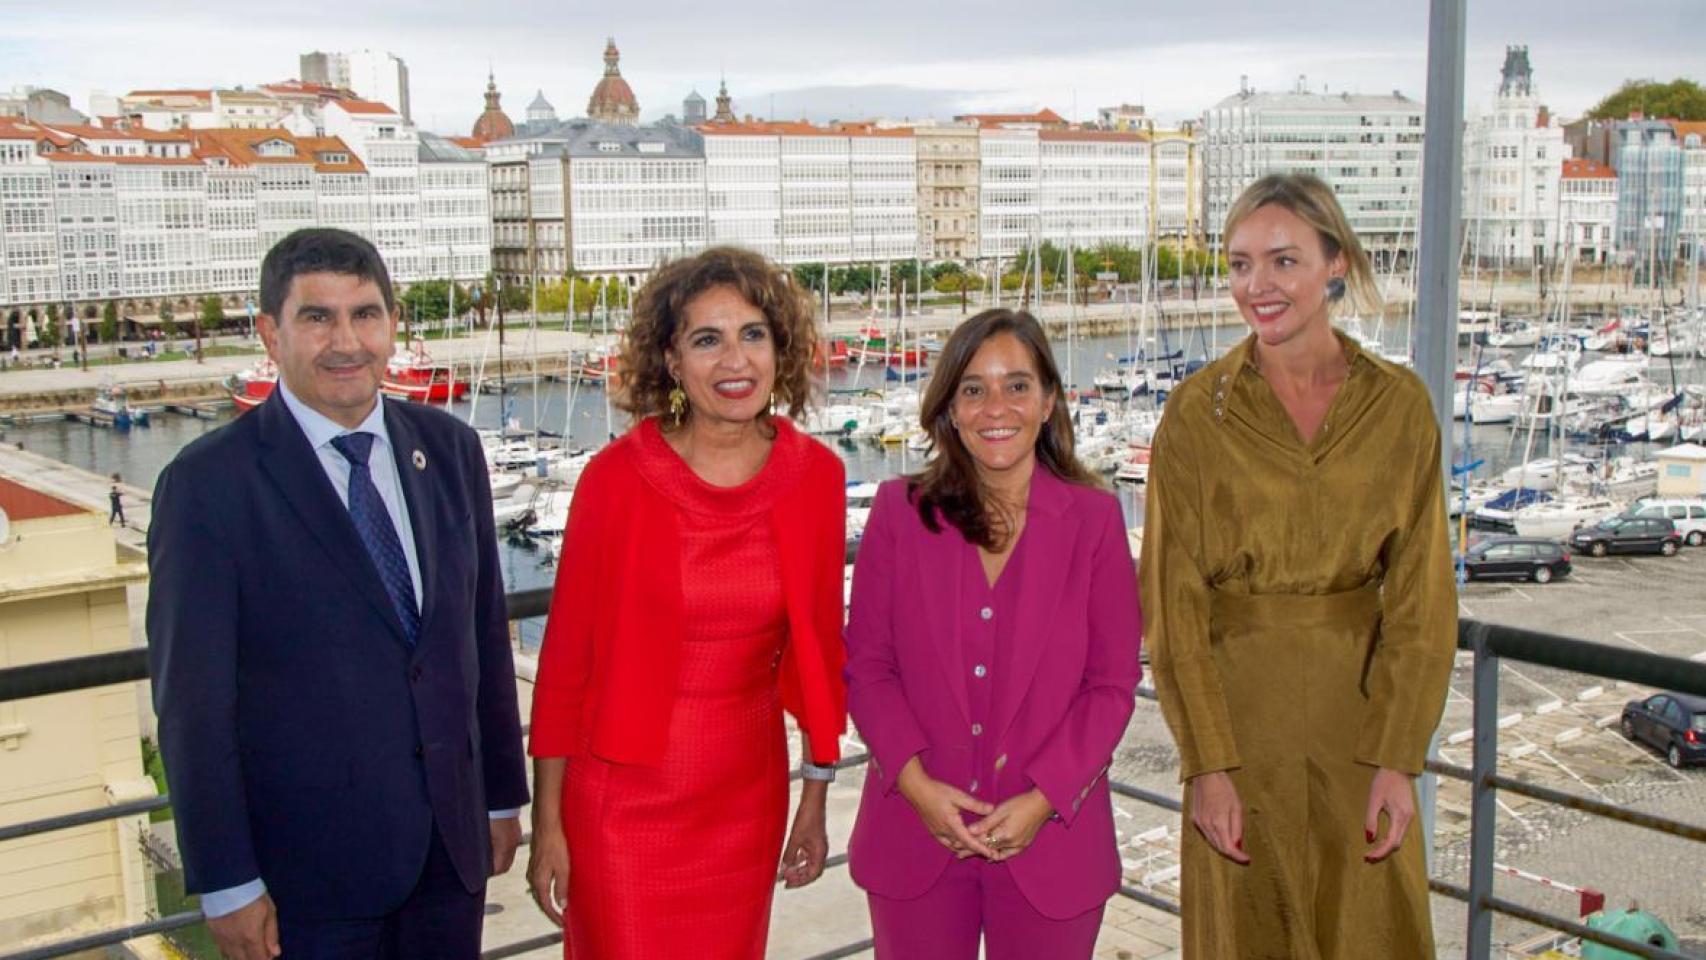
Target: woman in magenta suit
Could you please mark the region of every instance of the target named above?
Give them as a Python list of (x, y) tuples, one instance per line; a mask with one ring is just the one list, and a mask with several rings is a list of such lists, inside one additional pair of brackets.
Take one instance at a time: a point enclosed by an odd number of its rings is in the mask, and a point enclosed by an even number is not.
[(989, 960), (1090, 957), (1105, 905), (1121, 879), (1106, 770), (1133, 709), (1141, 628), (1135, 572), (1119, 504), (1075, 458), (1067, 403), (1045, 334), (1027, 313), (991, 309), (960, 325), (948, 340), (925, 396), (920, 417), (934, 444), (935, 458), (922, 472), (882, 484), (857, 559), (846, 639), (849, 710), (873, 755), (849, 849), (853, 879), (868, 893), (877, 955), (882, 960), (973, 960), (982, 936)]

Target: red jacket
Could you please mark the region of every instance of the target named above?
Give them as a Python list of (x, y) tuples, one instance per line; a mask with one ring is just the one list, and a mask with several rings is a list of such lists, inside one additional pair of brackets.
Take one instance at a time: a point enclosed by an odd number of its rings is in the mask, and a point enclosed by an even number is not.
[[(563, 551), (541, 653), (532, 710), (530, 754), (549, 757), (591, 754), (615, 763), (654, 764), (662, 757), (677, 687), (684, 624), (677, 508), (642, 477), (634, 460), (641, 425), (604, 449), (589, 463), (578, 480), (564, 536)], [(845, 516), (844, 467), (838, 457), (779, 417), (777, 443), (804, 443), (809, 463), (804, 478), (772, 509), (771, 518), (780, 560), (789, 633), (780, 668), (780, 696), (808, 737), (814, 763), (830, 764), (839, 758), (839, 738), (847, 723), (842, 641)]]

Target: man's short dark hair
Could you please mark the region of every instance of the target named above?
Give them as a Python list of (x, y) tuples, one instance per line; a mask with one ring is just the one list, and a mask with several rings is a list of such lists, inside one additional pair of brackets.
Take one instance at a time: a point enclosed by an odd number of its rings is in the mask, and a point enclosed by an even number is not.
[(356, 233), (334, 228), (305, 228), (293, 232), (278, 241), (266, 254), (260, 270), (260, 305), (263, 312), (279, 320), (294, 277), (311, 273), (333, 273), (356, 277), (373, 282), (381, 291), (388, 312), (395, 309), (394, 295), (387, 267), (374, 245)]

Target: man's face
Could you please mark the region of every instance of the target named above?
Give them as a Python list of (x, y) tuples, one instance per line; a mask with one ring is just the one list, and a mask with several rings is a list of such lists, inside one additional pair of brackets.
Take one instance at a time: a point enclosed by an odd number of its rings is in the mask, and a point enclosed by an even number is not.
[(386, 309), (383, 291), (369, 279), (340, 273), (318, 272), (294, 276), (279, 316), (259, 314), (257, 326), (262, 339), (290, 392), (310, 408), (347, 428), (355, 428), (372, 410), (388, 360), (393, 352), (397, 313)]

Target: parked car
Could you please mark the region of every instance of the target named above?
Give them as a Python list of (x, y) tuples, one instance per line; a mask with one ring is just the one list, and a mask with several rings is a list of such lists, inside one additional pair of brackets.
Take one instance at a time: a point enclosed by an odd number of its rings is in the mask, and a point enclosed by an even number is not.
[(1469, 580), (1506, 578), (1531, 580), (1543, 584), (1568, 575), (1572, 568), (1570, 555), (1566, 548), (1552, 539), (1496, 536), (1483, 539), (1471, 545), (1464, 555), (1465, 576)]
[(1610, 553), (1657, 553), (1667, 556), (1676, 554), (1683, 540), (1674, 523), (1667, 518), (1617, 516), (1575, 531), (1570, 538), (1570, 544), (1578, 552), (1584, 552), (1596, 557), (1603, 557)]
[(1622, 515), (1633, 517), (1665, 517), (1672, 520), (1688, 546), (1699, 546), (1706, 543), (1706, 500), (1695, 498), (1645, 498), (1631, 505)]
[(1642, 700), (1626, 702), (1621, 715), (1620, 728), (1624, 736), (1632, 741), (1648, 743), (1663, 753), (1668, 764), (1674, 768), (1693, 763), (1706, 762), (1706, 697), (1675, 693), (1659, 693)]

